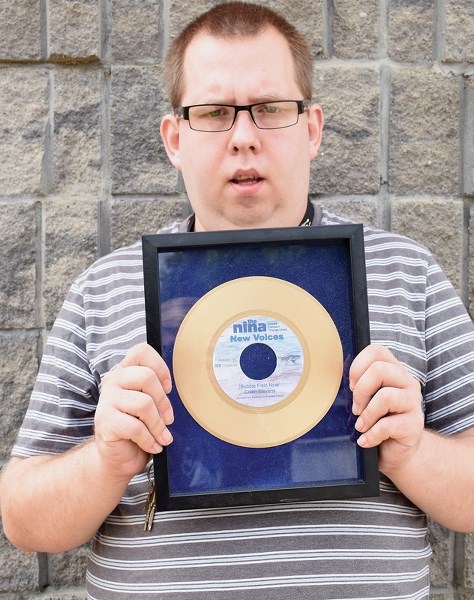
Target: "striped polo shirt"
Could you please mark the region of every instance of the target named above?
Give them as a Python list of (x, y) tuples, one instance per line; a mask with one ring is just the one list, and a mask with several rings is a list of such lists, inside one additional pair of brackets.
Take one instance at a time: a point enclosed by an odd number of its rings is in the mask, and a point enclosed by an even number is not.
[[(126, 598), (189, 600), (286, 600), (290, 598), (327, 600), (360, 599), (428, 599), (430, 550), (424, 514), (399, 492), (389, 480), (381, 475), (381, 496), (361, 499), (175, 511), (156, 513), (152, 531), (144, 533), (144, 505), (149, 489), (146, 472), (133, 477), (121, 502), (103, 524), (92, 542), (87, 575), (87, 588), (90, 599), (103, 600)], [(146, 340), (141, 242), (99, 259), (73, 284), (49, 336), (36, 385), (12, 455), (20, 457), (60, 453), (91, 437), (102, 376), (119, 363), (131, 346)], [(423, 386), (427, 428), (449, 435), (474, 427), (474, 329), (463, 305), (427, 249), (399, 235), (368, 227), (364, 228), (371, 339), (388, 347)], [(326, 226), (351, 222), (322, 208), (317, 223)], [(162, 230), (167, 233), (178, 231), (178, 223)]]

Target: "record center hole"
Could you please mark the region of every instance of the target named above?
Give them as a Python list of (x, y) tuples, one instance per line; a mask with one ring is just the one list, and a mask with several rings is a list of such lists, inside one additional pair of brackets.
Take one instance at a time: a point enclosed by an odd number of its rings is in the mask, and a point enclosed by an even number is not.
[(277, 364), (277, 358), (275, 353), (271, 347), (262, 343), (255, 343), (246, 347), (242, 352), (240, 358), (240, 366), (244, 374), (251, 379), (256, 380), (262, 380), (272, 375), (276, 368)]

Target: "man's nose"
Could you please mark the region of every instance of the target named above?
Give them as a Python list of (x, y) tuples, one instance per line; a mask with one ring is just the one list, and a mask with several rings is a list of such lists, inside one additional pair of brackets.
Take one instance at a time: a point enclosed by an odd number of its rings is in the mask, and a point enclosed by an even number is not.
[(249, 111), (238, 111), (234, 124), (231, 130), (231, 138), (230, 143), (236, 150), (251, 149), (256, 150), (260, 148), (259, 131), (260, 131), (255, 124)]

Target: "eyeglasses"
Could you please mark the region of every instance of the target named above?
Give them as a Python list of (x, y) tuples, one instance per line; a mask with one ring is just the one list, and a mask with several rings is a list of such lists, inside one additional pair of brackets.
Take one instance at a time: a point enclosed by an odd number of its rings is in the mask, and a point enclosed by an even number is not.
[(264, 102), (247, 105), (205, 104), (181, 107), (182, 118), (188, 120), (190, 128), (196, 131), (207, 132), (221, 132), (230, 130), (234, 125), (237, 115), (241, 111), (248, 111), (256, 127), (260, 129), (276, 129), (289, 127), (298, 123), (299, 115), (303, 113), (310, 104), (305, 100), (281, 100), (272, 102)]

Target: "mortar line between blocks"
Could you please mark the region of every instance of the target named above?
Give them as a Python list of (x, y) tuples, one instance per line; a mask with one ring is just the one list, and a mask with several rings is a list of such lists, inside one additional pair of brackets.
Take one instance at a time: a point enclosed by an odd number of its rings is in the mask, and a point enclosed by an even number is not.
[(434, 0), (433, 7), (433, 51), (433, 57), (435, 61), (442, 62), (445, 54), (445, 38), (446, 16), (446, 0)]
[(39, 11), (40, 9), (40, 51), (42, 59), (47, 59), (49, 55), (49, 0), (40, 0)]
[(110, 125), (111, 119), (111, 80), (112, 74), (110, 68), (106, 66), (101, 70), (100, 81), (101, 90), (100, 141), (101, 167), (101, 187), (98, 210), (97, 237), (98, 252), (99, 256), (103, 256), (109, 253), (111, 248), (111, 208), (112, 186), (111, 161), (111, 129)]

